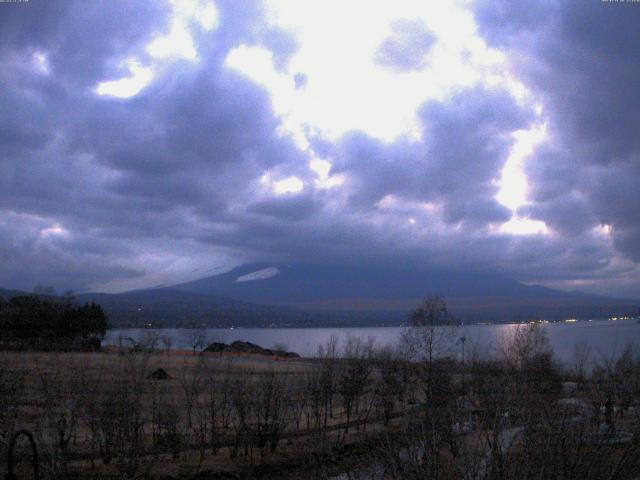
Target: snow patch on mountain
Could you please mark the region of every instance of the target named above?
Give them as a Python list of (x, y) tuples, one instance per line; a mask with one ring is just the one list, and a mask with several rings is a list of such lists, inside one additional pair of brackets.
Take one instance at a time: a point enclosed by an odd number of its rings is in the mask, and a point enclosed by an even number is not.
[(234, 283), (253, 281), (259, 280), (263, 280), (274, 277), (281, 272), (275, 267), (268, 267), (248, 274), (237, 277)]

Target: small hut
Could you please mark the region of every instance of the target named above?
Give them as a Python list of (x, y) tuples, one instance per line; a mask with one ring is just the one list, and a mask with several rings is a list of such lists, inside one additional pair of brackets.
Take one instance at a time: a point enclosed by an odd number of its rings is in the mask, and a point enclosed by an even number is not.
[(167, 372), (162, 368), (159, 368), (147, 375), (147, 379), (152, 380), (166, 380), (171, 379), (171, 378)]

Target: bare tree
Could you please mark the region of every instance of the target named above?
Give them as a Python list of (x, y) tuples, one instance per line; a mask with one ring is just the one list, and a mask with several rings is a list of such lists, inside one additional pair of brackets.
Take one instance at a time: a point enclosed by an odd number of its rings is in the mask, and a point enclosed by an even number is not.
[(8, 353), (0, 352), (0, 448), (5, 451), (9, 441), (15, 430), (19, 411), (19, 400), (24, 391), (24, 376), (14, 369), (10, 367), (11, 364)]
[(203, 358), (199, 357), (196, 361), (195, 365), (188, 361), (190, 358), (185, 358), (181, 367), (179, 374), (179, 381), (183, 394), (187, 425), (185, 426), (190, 432), (194, 433), (194, 429), (198, 427), (194, 423), (194, 410), (198, 401), (199, 397), (204, 391), (205, 372)]
[(156, 385), (155, 391), (150, 400), (151, 408), (151, 416), (152, 440), (153, 444), (156, 449), (156, 454), (160, 453), (168, 449), (173, 453), (173, 457), (177, 459), (182, 442), (182, 437), (179, 430), (180, 420), (180, 412), (178, 406), (178, 402), (173, 397), (171, 389), (162, 383)]
[(329, 418), (333, 418), (333, 403), (334, 395), (336, 391), (338, 346), (338, 337), (333, 334), (326, 344), (319, 346), (317, 356), (320, 360), (320, 373), (319, 380), (320, 392), (322, 399), (324, 415), (323, 428), (326, 430)]
[(159, 344), (160, 340), (160, 334), (156, 331), (151, 330), (149, 331), (145, 331), (141, 339), (138, 343), (141, 348), (149, 350), (155, 350)]
[(401, 344), (408, 357), (418, 364), (419, 381), (422, 393), (424, 410), (424, 422), (430, 423), (430, 430), (433, 434), (431, 447), (435, 450), (437, 446), (436, 423), (439, 418), (434, 409), (442, 407), (450, 387), (453, 365), (445, 359), (452, 354), (457, 337), (457, 323), (448, 311), (446, 303), (441, 297), (429, 297), (410, 315), (410, 326), (403, 331), (401, 338)]
[(337, 392), (341, 395), (346, 418), (345, 433), (349, 433), (350, 422), (352, 418), (352, 413), (358, 414), (360, 407), (360, 399), (364, 394), (369, 384), (371, 375), (373, 368), (372, 356), (373, 350), (373, 338), (366, 343), (359, 337), (349, 336), (344, 347), (343, 360), (340, 364), (337, 386)]
[(589, 344), (585, 342), (580, 342), (574, 345), (573, 354), (573, 359), (572, 372), (577, 382), (581, 385), (584, 381), (587, 373), (587, 368), (591, 358), (591, 348)]
[(170, 334), (166, 334), (162, 336), (162, 342), (166, 352), (168, 354), (171, 349), (173, 343), (173, 339)]
[(255, 422), (255, 431), (257, 439), (257, 444), (262, 456), (264, 448), (268, 445), (271, 452), (275, 452), (285, 427), (290, 403), (287, 401), (285, 385), (275, 372), (271, 371), (260, 377), (255, 388), (253, 399)]
[(436, 296), (427, 298), (420, 307), (413, 312), (410, 317), (410, 326), (402, 332), (401, 342), (408, 355), (412, 360), (420, 362), (423, 367), (423, 381), (427, 397), (432, 397), (433, 389), (436, 381), (434, 367), (436, 360), (452, 354), (456, 341), (457, 323), (448, 310), (447, 305), (444, 299)]
[(515, 325), (513, 329), (508, 333), (499, 346), (499, 352), (504, 360), (512, 367), (517, 369), (526, 366), (533, 359), (538, 356), (551, 354), (552, 352), (546, 332), (545, 327), (537, 323), (530, 323), (522, 325)]
[(83, 417), (92, 436), (91, 444), (96, 445), (105, 464), (115, 461), (116, 467), (122, 476), (130, 478), (147, 473), (152, 464), (151, 459), (145, 457), (146, 448), (145, 427), (152, 420), (146, 405), (149, 394), (146, 387), (150, 352), (132, 350), (118, 355), (118, 363), (108, 382), (101, 378), (94, 379), (94, 392), (85, 404)]
[(375, 389), (378, 406), (383, 416), (383, 422), (385, 426), (389, 424), (397, 401), (401, 401), (403, 394), (404, 383), (403, 382), (403, 361), (398, 357), (397, 352), (387, 348), (377, 352), (376, 357), (376, 361), (377, 369), (379, 374), (376, 383)]
[(290, 404), (291, 418), (295, 427), (295, 431), (300, 431), (301, 427), (301, 422), (304, 414), (308, 407), (309, 399), (307, 393), (306, 385), (308, 381), (306, 376), (301, 380), (291, 380), (288, 385), (288, 393), (290, 400)]
[(185, 335), (187, 343), (192, 350), (193, 354), (197, 352), (201, 351), (208, 346), (210, 342), (207, 329), (197, 327), (193, 324), (192, 327), (188, 329)]
[(231, 423), (234, 435), (234, 444), (231, 450), (230, 454), (232, 458), (240, 454), (249, 455), (251, 446), (250, 430), (251, 400), (252, 393), (250, 383), (250, 379), (244, 371), (242, 375), (236, 375), (231, 386), (231, 401), (233, 408), (233, 417)]

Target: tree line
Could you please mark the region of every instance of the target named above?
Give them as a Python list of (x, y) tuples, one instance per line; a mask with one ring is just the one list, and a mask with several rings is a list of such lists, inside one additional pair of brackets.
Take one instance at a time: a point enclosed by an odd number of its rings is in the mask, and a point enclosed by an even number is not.
[(58, 298), (35, 295), (15, 296), (6, 301), (0, 297), (0, 348), (9, 349), (98, 349), (107, 329), (107, 318), (101, 307), (93, 302), (83, 305), (79, 305), (71, 298)]

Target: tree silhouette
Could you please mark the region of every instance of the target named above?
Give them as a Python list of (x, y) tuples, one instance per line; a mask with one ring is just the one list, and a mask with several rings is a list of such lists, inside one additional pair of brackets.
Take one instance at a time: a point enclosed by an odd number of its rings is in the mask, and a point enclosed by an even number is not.
[(0, 300), (0, 347), (5, 348), (54, 348), (63, 344), (70, 346), (74, 344), (83, 348), (98, 348), (107, 331), (107, 318), (101, 307), (93, 302), (79, 307), (71, 298), (60, 299), (35, 295), (15, 296), (8, 301)]

